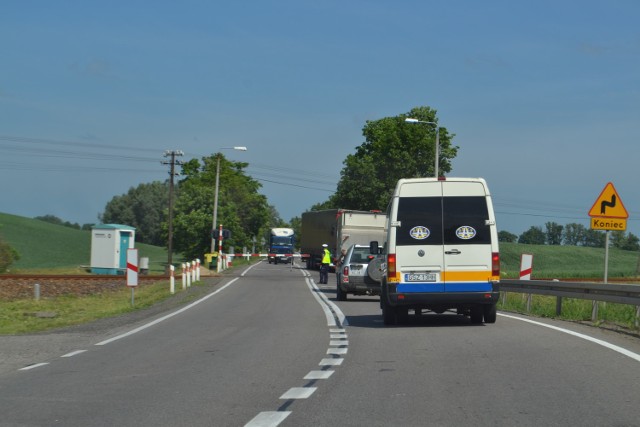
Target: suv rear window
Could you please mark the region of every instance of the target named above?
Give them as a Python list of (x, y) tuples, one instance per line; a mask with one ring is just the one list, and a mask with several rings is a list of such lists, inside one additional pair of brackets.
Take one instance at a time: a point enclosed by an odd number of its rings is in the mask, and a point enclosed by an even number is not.
[(402, 245), (483, 244), (490, 244), (490, 227), (484, 223), (489, 219), (486, 198), (482, 196), (472, 196), (470, 197), (404, 197), (399, 200), (397, 218), (401, 224), (396, 234), (396, 245)]

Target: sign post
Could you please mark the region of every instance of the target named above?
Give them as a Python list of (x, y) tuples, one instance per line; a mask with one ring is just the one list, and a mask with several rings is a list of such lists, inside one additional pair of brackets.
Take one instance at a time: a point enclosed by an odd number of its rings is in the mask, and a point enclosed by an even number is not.
[[(605, 231), (605, 253), (604, 284), (608, 282), (609, 240), (611, 231), (622, 231), (626, 230), (627, 219), (629, 215), (625, 207), (612, 182), (608, 182), (587, 214), (591, 217), (591, 229)], [(597, 301), (593, 301), (592, 320), (597, 321), (598, 309)]]
[(132, 308), (134, 305), (134, 291), (138, 284), (138, 249), (127, 249), (127, 272), (126, 276), (127, 282), (127, 286), (131, 288), (131, 300)]

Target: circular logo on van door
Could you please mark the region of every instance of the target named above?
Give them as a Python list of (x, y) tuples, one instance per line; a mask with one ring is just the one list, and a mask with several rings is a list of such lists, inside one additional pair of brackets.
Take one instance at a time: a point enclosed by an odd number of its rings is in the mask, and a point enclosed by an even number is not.
[(456, 236), (459, 238), (463, 240), (469, 240), (475, 237), (476, 235), (476, 231), (473, 227), (469, 226), (460, 226), (456, 231)]
[(412, 238), (418, 240), (423, 240), (429, 237), (430, 235), (430, 231), (427, 227), (421, 226), (416, 226), (411, 229), (409, 233)]

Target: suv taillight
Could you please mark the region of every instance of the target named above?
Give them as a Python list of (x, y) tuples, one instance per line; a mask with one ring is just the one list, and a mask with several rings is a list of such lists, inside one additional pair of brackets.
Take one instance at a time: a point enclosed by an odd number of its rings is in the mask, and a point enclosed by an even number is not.
[(349, 267), (347, 266), (346, 265), (343, 269), (343, 277), (348, 277), (349, 275)]

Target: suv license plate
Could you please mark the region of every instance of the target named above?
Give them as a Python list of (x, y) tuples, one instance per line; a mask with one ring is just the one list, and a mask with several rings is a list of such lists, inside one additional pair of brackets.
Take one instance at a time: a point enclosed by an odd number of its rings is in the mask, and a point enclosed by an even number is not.
[(437, 274), (435, 273), (408, 273), (406, 274), (405, 275), (405, 282), (436, 282), (437, 280)]

